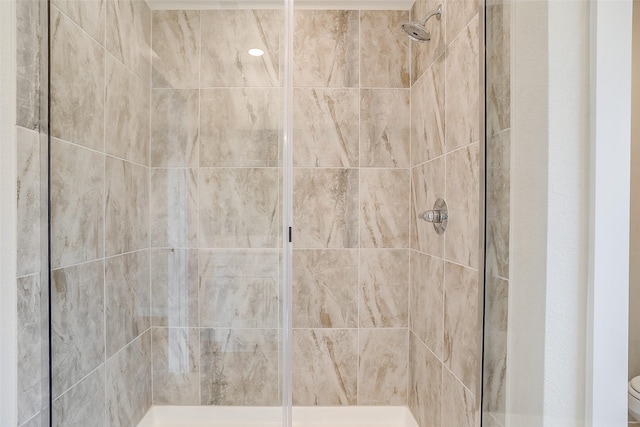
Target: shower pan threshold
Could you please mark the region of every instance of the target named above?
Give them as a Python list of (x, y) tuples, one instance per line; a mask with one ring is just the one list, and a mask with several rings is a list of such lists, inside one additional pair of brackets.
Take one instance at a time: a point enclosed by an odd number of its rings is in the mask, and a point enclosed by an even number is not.
[[(278, 407), (200, 406), (152, 406), (137, 427), (282, 427), (282, 408)], [(293, 407), (293, 427), (419, 427), (407, 406), (341, 406), (339, 407)]]

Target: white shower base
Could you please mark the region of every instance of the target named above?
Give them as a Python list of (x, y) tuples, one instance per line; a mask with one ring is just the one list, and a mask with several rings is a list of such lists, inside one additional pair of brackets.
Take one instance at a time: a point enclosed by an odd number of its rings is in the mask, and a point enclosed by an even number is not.
[[(137, 426), (140, 427), (281, 427), (282, 411), (281, 407), (231, 407), (209, 406), (153, 406)], [(365, 406), (346, 406), (342, 407), (293, 407), (293, 426), (300, 427), (419, 427), (408, 408), (403, 406), (387, 407)]]

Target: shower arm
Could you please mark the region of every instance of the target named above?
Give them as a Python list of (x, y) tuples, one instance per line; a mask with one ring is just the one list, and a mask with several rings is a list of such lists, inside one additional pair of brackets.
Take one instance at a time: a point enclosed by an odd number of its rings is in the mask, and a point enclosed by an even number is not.
[(425, 17), (421, 23), (423, 26), (426, 25), (427, 21), (434, 16), (436, 16), (438, 20), (441, 20), (441, 18), (443, 11), (442, 5), (438, 5), (440, 6), (435, 10), (431, 12)]

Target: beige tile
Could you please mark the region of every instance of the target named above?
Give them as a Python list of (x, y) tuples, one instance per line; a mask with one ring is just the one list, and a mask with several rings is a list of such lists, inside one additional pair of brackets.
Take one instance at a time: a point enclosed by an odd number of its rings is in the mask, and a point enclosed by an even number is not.
[(17, 347), (17, 425), (21, 426), (40, 411), (42, 406), (42, 400), (43, 382), (48, 379), (48, 375), (43, 375), (43, 369), (45, 357), (43, 353), (42, 338), (44, 331), (42, 324), (42, 303), (45, 287), (40, 284), (40, 274), (34, 274), (29, 276), (19, 278), (15, 281), (17, 292), (17, 322), (16, 329), (18, 334)]
[(106, 0), (55, 0), (51, 3), (58, 8), (99, 43), (104, 45), (105, 30)]
[(446, 150), (449, 152), (479, 140), (479, 99), (480, 95), (479, 84), (479, 73), (478, 20), (477, 16), (453, 42), (448, 49), (446, 56), (445, 101), (446, 107), (445, 111), (446, 131)]
[(357, 401), (357, 383), (358, 331), (353, 329), (294, 329), (293, 334), (293, 405), (309, 406), (355, 405)]
[(359, 326), (371, 328), (406, 328), (408, 324), (409, 278), (409, 251), (404, 249), (368, 249), (360, 251), (359, 319)]
[(51, 11), (50, 30), (51, 34), (50, 77), (51, 82), (50, 93), (50, 130), (52, 136), (101, 151), (104, 146), (104, 92), (105, 78), (104, 49), (54, 7)]
[(358, 167), (358, 119), (359, 115), (358, 108), (359, 97), (357, 89), (295, 88), (294, 93), (294, 166), (305, 167)]
[(437, 357), (442, 358), (443, 354), (444, 334), (444, 261), (420, 252), (412, 251), (411, 256), (411, 274), (410, 329)]
[(358, 365), (359, 373), (358, 396), (358, 405), (407, 405), (408, 357), (408, 329), (360, 329), (359, 334), (359, 360)]
[(469, 427), (476, 427), (475, 419), (476, 415), (476, 400), (474, 395), (460, 383), (456, 377), (443, 366), (442, 391), (442, 418), (441, 425), (446, 426)]
[(405, 248), (409, 246), (409, 225), (408, 221), (410, 208), (409, 194), (410, 190), (410, 175), (408, 169), (401, 170), (387, 169), (362, 169), (360, 173), (360, 247), (375, 248)]
[(402, 89), (362, 89), (360, 101), (360, 167), (367, 167), (408, 168), (409, 164), (411, 122), (410, 105), (410, 91)]
[[(103, 425), (106, 416), (105, 393), (105, 371), (104, 366), (101, 366), (91, 373), (53, 402), (52, 409), (52, 425), (55, 427), (63, 427), (97, 425)], [(37, 424), (37, 427), (42, 427), (46, 424)]]
[(444, 257), (444, 245), (445, 235), (438, 235), (434, 229), (433, 224), (427, 222), (418, 218), (418, 215), (427, 210), (433, 209), (434, 204), (438, 198), (445, 198), (445, 159), (442, 157), (421, 165), (412, 169), (411, 206), (412, 204), (411, 221), (411, 236), (412, 238), (411, 247), (439, 258)]
[[(281, 40), (283, 37), (283, 12), (279, 10), (211, 10), (201, 12), (202, 38), (201, 77), (202, 87), (278, 87), (280, 80)], [(258, 48), (264, 51), (264, 55), (257, 57), (249, 55), (248, 51), (253, 48)]]
[(358, 248), (358, 169), (294, 169), (293, 220), (293, 242), (295, 248)]
[[(431, 40), (425, 43), (415, 42), (411, 41), (412, 69), (412, 84), (416, 82), (431, 65), (444, 51), (446, 46), (445, 41), (445, 29), (446, 21), (445, 17), (446, 11), (444, 11), (442, 20), (437, 20), (437, 17), (432, 17), (426, 25), (427, 30), (429, 30), (431, 35)], [(416, 0), (411, 10), (411, 20), (421, 22), (430, 12), (435, 11), (442, 2), (442, 0)]]
[(479, 353), (477, 336), (480, 330), (478, 323), (478, 271), (447, 262), (445, 266), (445, 275), (446, 279), (445, 288), (444, 321), (444, 361), (447, 367), (471, 390), (475, 390), (477, 382), (477, 370)]
[(155, 167), (198, 167), (199, 127), (199, 93), (198, 89), (190, 90), (152, 89), (151, 117), (150, 166)]
[(446, 31), (447, 35), (446, 39), (448, 45), (451, 43), (478, 13), (479, 9), (479, 4), (478, 0), (445, 0), (443, 18), (446, 19)]
[(479, 144), (473, 144), (450, 154), (446, 156), (447, 186), (447, 201), (449, 212), (448, 226), (445, 233), (446, 245), (446, 259), (464, 265), (477, 268), (479, 264), (479, 170), (478, 157)]
[(486, 119), (487, 135), (490, 136), (511, 127), (510, 110), (511, 97), (510, 90), (510, 79), (511, 75), (510, 60), (510, 8), (509, 3), (500, 1), (487, 4), (486, 11), (486, 44), (485, 48), (486, 56), (486, 90), (487, 96)]
[(278, 167), (278, 152), (280, 133), (282, 108), (281, 101), (281, 90), (272, 88), (237, 88), (233, 89), (210, 89), (201, 91), (200, 140), (200, 165), (207, 167)]
[(509, 277), (509, 266), (510, 252), (509, 247), (510, 219), (510, 154), (511, 136), (510, 129), (490, 137), (487, 146), (486, 192), (487, 196), (486, 209), (486, 251), (485, 258), (488, 273), (505, 278)]
[(358, 309), (357, 301), (358, 287), (358, 250), (300, 250), (296, 249), (293, 253), (293, 328), (350, 328), (357, 327)]
[(150, 267), (151, 273), (151, 291), (152, 311), (151, 320), (153, 326), (184, 327), (199, 327), (198, 279), (198, 251), (181, 249), (151, 249)]
[(445, 68), (444, 55), (434, 62), (411, 89), (411, 145), (412, 167), (442, 155), (445, 151)]
[(499, 425), (505, 425), (506, 391), (507, 340), (506, 332), (496, 332), (486, 331), (484, 337), (484, 344), (485, 352), (484, 356), (483, 389), (484, 396), (483, 401), (484, 406), (483, 410), (491, 414), (491, 415)]
[(278, 405), (278, 343), (277, 330), (273, 329), (245, 330), (239, 329), (200, 329), (200, 359), (201, 405), (268, 406)]
[(107, 66), (106, 77), (105, 128), (105, 153), (143, 165), (148, 165), (150, 132), (149, 128), (150, 112), (150, 88), (111, 56), (107, 54), (106, 61)]
[(410, 333), (409, 340), (409, 393), (408, 400), (410, 409), (417, 421), (419, 426), (440, 426), (440, 420), (442, 401), (441, 389), (442, 383), (442, 364), (424, 345), (414, 334)]
[(49, 41), (46, 35), (49, 27), (48, 3), (35, 0), (23, 0), (15, 3), (15, 26), (16, 30), (15, 47), (16, 72), (16, 80), (15, 99), (16, 115), (15, 124), (26, 129), (44, 131), (46, 123), (41, 123), (41, 118), (48, 107), (49, 89), (43, 84), (47, 77), (47, 62), (50, 56), (41, 54), (46, 51)]
[(294, 64), (293, 69), (295, 86), (318, 87), (359, 87), (359, 11), (297, 10), (295, 14), (294, 55)]
[(278, 236), (281, 225), (278, 196), (279, 192), (278, 170), (274, 168), (246, 168), (240, 169), (220, 168), (218, 169), (201, 169), (199, 175), (199, 215), (200, 219), (199, 238), (201, 248), (229, 247), (234, 248), (274, 248), (279, 245)]
[(169, 11), (157, 10), (152, 12), (152, 88), (181, 88), (194, 89), (199, 88), (200, 78), (200, 12), (193, 10), (175, 10)]
[(200, 381), (199, 363), (200, 359), (200, 348), (199, 344), (200, 334), (199, 329), (193, 328), (152, 328), (152, 365), (153, 405), (199, 405)]

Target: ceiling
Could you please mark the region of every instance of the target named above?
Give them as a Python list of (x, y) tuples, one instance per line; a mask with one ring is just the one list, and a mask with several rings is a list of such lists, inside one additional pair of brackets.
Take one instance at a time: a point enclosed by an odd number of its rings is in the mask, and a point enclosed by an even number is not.
[[(151, 9), (156, 10), (200, 10), (223, 9), (282, 9), (284, 5), (284, 0), (238, 0), (234, 1), (216, 0), (146, 0)], [(413, 4), (415, 0), (294, 0), (295, 9), (332, 10), (409, 10)]]

